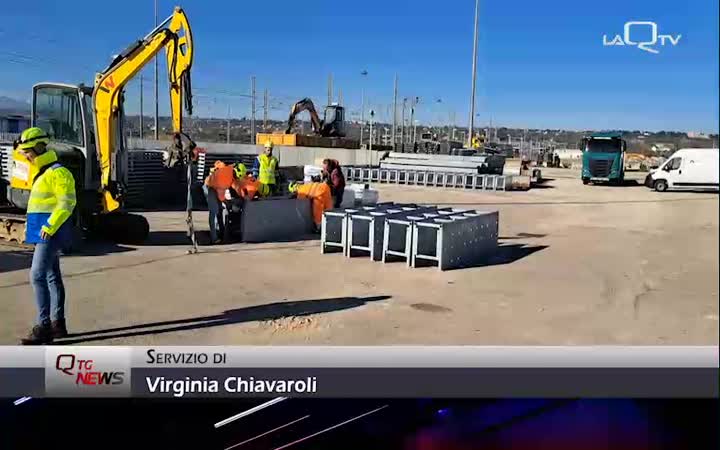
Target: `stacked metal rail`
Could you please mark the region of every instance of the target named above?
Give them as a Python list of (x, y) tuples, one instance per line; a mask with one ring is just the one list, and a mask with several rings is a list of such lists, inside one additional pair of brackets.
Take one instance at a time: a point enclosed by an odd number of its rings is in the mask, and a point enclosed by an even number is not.
[(495, 174), (502, 174), (505, 161), (505, 157), (501, 155), (487, 154), (460, 155), (422, 154), (390, 152), (380, 163), (380, 168), (390, 169), (411, 170), (417, 170), (435, 172), (466, 173)]
[(170, 169), (166, 168), (163, 163), (163, 152), (159, 150), (135, 150), (127, 152), (126, 205), (134, 207), (151, 207), (165, 203), (176, 203), (184, 198), (185, 184), (184, 170)]
[(257, 154), (243, 154), (221, 153), (212, 153), (200, 152), (198, 156), (196, 179), (199, 183), (202, 183), (213, 167), (216, 161), (222, 161), (226, 164), (234, 164), (240, 162), (246, 166), (249, 171), (252, 168), (254, 161), (257, 157)]
[(390, 262), (401, 259), (410, 267), (418, 267), (424, 263), (435, 264), (441, 271), (479, 265), (497, 247), (499, 216), (497, 211), (479, 211), (407, 204), (384, 203), (371, 207), (336, 209), (324, 212), (321, 231), (321, 250), (324, 254), (338, 249), (348, 258), (360, 255), (367, 255), (374, 261)]
[(347, 181), (369, 183), (373, 182), (378, 183), (398, 184), (452, 188), (491, 190), (510, 190), (512, 177), (501, 175), (491, 175), (472, 173), (454, 173), (409, 169), (392, 169), (374, 168), (350, 166), (351, 167), (342, 167)]

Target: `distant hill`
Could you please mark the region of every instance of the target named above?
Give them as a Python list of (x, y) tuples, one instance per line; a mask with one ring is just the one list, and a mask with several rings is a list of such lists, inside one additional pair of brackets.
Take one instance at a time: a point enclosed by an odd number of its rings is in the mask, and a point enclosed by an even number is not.
[(13, 114), (30, 115), (30, 104), (23, 101), (18, 100), (8, 97), (4, 96), (0, 96), (0, 114)]

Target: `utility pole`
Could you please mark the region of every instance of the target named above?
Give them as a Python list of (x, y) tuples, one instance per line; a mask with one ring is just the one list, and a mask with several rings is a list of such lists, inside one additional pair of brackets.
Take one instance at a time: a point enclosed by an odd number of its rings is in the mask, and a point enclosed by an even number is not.
[[(154, 136), (155, 140), (159, 140), (159, 102), (158, 97), (159, 93), (158, 88), (158, 61), (157, 56), (154, 59), (154, 91), (155, 113), (155, 125)], [(154, 13), (155, 29), (158, 25), (158, 1), (156, 0), (154, 2)]]
[(255, 86), (256, 82), (256, 77), (252, 75), (251, 80), (251, 127), (250, 134), (251, 132), (250, 143), (252, 144), (256, 144), (256, 90)]
[(407, 98), (404, 98), (403, 101), (402, 107), (401, 128), (401, 151), (404, 152), (406, 138), (405, 137), (405, 120), (406, 108)]
[(456, 125), (456, 114), (454, 110), (451, 110), (450, 114), (451, 126), (451, 137), (449, 140), (455, 141)]
[(469, 124), (469, 131), (467, 144), (468, 148), (472, 148), (472, 140), (474, 124), (475, 108), (476, 75), (478, 36), (479, 0), (476, 0), (475, 5), (474, 32), (473, 49), (472, 72), (471, 95), (471, 100)]
[(419, 100), (419, 97), (415, 96), (411, 101), (410, 125), (413, 129), (412, 136), (412, 141), (413, 149), (416, 142), (416, 125), (414, 121), (414, 118), (415, 108)]
[(268, 90), (264, 88), (264, 95), (263, 116), (263, 131), (267, 131), (268, 121)]
[[(373, 126), (374, 114), (374, 110), (371, 109), (370, 112), (369, 134), (368, 157), (368, 167), (371, 168), (372, 166), (372, 156), (373, 134)], [(371, 174), (370, 172), (368, 181), (371, 181)]]
[(361, 88), (361, 115), (360, 142), (360, 146), (362, 146), (363, 142), (363, 135), (365, 123), (364, 112), (365, 103), (364, 92), (364, 88)]
[(396, 121), (397, 117), (397, 107), (398, 85), (398, 77), (395, 73), (394, 82), (394, 87), (393, 108), (392, 131), (391, 135), (393, 152), (396, 150), (396, 133), (397, 125)]
[(327, 105), (331, 105), (333, 101), (333, 77), (331, 72), (328, 77), (328, 96)]
[(144, 121), (143, 116), (144, 112), (143, 105), (143, 76), (141, 72), (140, 77), (140, 119), (139, 124), (140, 130), (139, 135), (141, 140), (143, 139), (144, 135)]
[(228, 103), (227, 113), (226, 132), (226, 143), (229, 144), (230, 142), (230, 106)]

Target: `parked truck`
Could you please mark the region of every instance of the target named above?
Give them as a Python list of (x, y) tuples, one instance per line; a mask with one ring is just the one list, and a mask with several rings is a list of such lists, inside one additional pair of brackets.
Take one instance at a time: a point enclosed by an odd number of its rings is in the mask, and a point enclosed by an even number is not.
[(626, 141), (622, 139), (620, 133), (609, 132), (611, 133), (595, 133), (583, 139), (581, 147), (583, 151), (582, 162), (582, 180), (583, 184), (587, 184), (591, 182), (605, 182), (619, 185), (623, 183), (625, 172), (625, 163)]

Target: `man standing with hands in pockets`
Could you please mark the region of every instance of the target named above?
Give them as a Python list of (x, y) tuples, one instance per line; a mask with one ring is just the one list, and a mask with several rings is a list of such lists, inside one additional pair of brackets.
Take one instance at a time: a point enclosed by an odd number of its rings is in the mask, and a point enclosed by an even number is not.
[(33, 181), (27, 208), (26, 243), (35, 244), (30, 275), (30, 280), (33, 288), (38, 311), (37, 321), (28, 336), (21, 341), (23, 345), (39, 345), (51, 343), (54, 338), (61, 338), (67, 335), (65, 316), (65, 291), (60, 269), (60, 252), (72, 243), (72, 213), (76, 204), (75, 181), (70, 171), (59, 163), (55, 152), (47, 148), (49, 137), (41, 128), (33, 127), (23, 132), (15, 147), (38, 171)]

